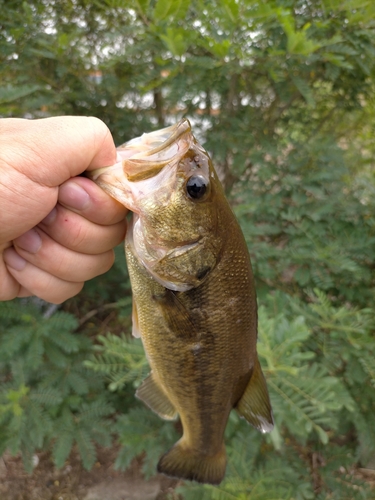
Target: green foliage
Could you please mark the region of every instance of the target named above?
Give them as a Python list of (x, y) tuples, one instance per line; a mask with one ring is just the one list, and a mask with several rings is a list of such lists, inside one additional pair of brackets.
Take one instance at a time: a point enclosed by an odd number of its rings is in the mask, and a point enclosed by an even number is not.
[(106, 417), (114, 412), (105, 395), (103, 381), (82, 366), (91, 349), (90, 341), (74, 332), (78, 324), (75, 316), (62, 312), (57, 312), (51, 317), (46, 317), (39, 307), (23, 300), (19, 307), (14, 303), (0, 303), (0, 312), (2, 319), (0, 330), (0, 339), (2, 347), (0, 355), (0, 448), (2, 452), (7, 448), (13, 453), (21, 452), (27, 470), (31, 470), (33, 453), (53, 442), (53, 453), (56, 464), (62, 466), (75, 443), (86, 468), (90, 468), (95, 460), (95, 442), (108, 445), (110, 441), (110, 422)]
[(107, 334), (107, 336), (99, 336), (98, 339), (102, 344), (95, 346), (95, 350), (98, 354), (91, 360), (86, 360), (85, 365), (97, 372), (103, 373), (110, 380), (109, 389), (115, 391), (123, 388), (126, 383), (132, 382), (136, 388), (146, 376), (149, 370), (147, 361), (146, 361), (142, 344), (140, 339), (130, 339), (123, 335), (119, 337), (115, 335)]
[(325, 429), (335, 430), (338, 424), (337, 412), (343, 408), (350, 412), (354, 412), (354, 402), (340, 379), (329, 374), (328, 369), (323, 365), (315, 360), (306, 365), (306, 361), (316, 358), (315, 352), (306, 347), (312, 332), (307, 329), (303, 317), (298, 317), (290, 324), (283, 313), (270, 318), (265, 317), (265, 310), (261, 307), (259, 317), (259, 329), (261, 341), (258, 348), (259, 355), (265, 358), (264, 366), (269, 375), (268, 380), (275, 417), (278, 425), (285, 425), (291, 433), (303, 440), (308, 439), (311, 433), (315, 432), (323, 444), (327, 444), (329, 438)]
[(126, 468), (130, 463), (133, 458), (145, 454), (142, 469), (147, 478), (155, 474), (156, 466), (162, 454), (166, 452), (178, 439), (178, 435), (173, 425), (163, 421), (150, 411), (144, 407), (137, 407), (131, 409), (127, 414), (119, 417), (116, 428), (122, 448), (116, 460), (116, 467), (122, 469)]
[[(240, 499), (245, 500), (296, 499), (300, 500), (316, 498), (332, 498), (336, 499), (347, 498), (357, 499), (372, 498), (369, 489), (365, 484), (354, 477), (350, 469), (354, 459), (353, 453), (348, 449), (342, 446), (332, 445), (321, 450), (310, 448), (311, 458), (307, 455), (306, 450), (298, 449), (295, 442), (286, 440), (281, 451), (262, 445), (262, 437), (232, 414), (227, 431), (229, 464), (226, 478), (220, 486), (183, 485), (178, 490), (186, 500), (227, 500)], [(320, 495), (315, 491), (320, 489)], [(310, 479), (313, 474), (314, 482)]]
[[(233, 413), (227, 429), (228, 472), (221, 487), (184, 485), (182, 497), (198, 499), (366, 499), (374, 496), (353, 473), (355, 466), (372, 467), (375, 453), (374, 284), (375, 255), (374, 96), (375, 72), (374, 1), (338, 1), (272, 0), (265, 2), (226, 0), (107, 0), (103, 2), (39, 0), (0, 0), (0, 116), (41, 117), (60, 114), (90, 114), (105, 120), (118, 143), (187, 116), (202, 143), (209, 150), (245, 233), (252, 259), (259, 300), (259, 353), (269, 386), (277, 426), (269, 436), (260, 436)], [(56, 463), (61, 465), (75, 442), (87, 467), (93, 462), (95, 442), (107, 443), (112, 432), (123, 445), (116, 465), (124, 468), (137, 454), (144, 453), (144, 471), (151, 475), (157, 459), (177, 438), (174, 424), (162, 422), (134, 399), (134, 391), (148, 371), (139, 341), (130, 340), (130, 291), (121, 248), (116, 250), (116, 268), (87, 285), (80, 298), (68, 302), (62, 310), (48, 318), (29, 303), (2, 304), (0, 334), (0, 450), (21, 451), (29, 468), (34, 450), (51, 445)]]

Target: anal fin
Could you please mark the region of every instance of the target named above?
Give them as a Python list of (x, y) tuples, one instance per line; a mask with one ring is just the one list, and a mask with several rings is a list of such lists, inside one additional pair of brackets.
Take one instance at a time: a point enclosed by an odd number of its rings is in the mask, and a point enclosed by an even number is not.
[(256, 358), (251, 378), (241, 398), (235, 408), (239, 414), (258, 430), (264, 433), (272, 431), (274, 425), (270, 400), (266, 383), (258, 358)]
[(166, 420), (174, 420), (177, 416), (177, 412), (173, 405), (170, 401), (168, 397), (155, 380), (152, 372), (142, 383), (136, 392), (136, 396), (141, 400), (152, 410), (162, 418)]

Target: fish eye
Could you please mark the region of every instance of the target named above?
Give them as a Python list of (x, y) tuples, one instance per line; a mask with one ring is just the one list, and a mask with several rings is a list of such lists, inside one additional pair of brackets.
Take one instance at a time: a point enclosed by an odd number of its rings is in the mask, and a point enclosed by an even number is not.
[(208, 190), (209, 185), (209, 181), (204, 176), (200, 175), (193, 175), (187, 180), (186, 185), (186, 190), (190, 198), (194, 200), (198, 200), (204, 197), (204, 196)]

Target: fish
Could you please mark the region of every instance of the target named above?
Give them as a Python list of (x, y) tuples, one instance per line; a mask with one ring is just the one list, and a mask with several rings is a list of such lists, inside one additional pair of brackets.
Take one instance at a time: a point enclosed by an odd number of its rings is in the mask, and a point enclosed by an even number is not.
[(133, 336), (141, 337), (151, 371), (136, 391), (136, 396), (163, 419), (174, 420), (179, 416), (183, 429), (182, 436), (176, 444), (160, 458), (156, 469), (167, 476), (210, 484), (218, 484), (224, 479), (227, 462), (224, 440), (224, 432), (232, 408), (260, 432), (270, 432), (274, 425), (271, 405), (266, 383), (257, 354), (257, 300), (249, 253), (241, 228), (225, 196), (224, 191), (209, 155), (193, 135), (190, 123), (186, 118), (173, 125), (135, 138), (117, 149), (119, 161), (115, 165), (94, 170), (89, 175), (101, 188), (134, 213), (124, 241), (133, 297)]

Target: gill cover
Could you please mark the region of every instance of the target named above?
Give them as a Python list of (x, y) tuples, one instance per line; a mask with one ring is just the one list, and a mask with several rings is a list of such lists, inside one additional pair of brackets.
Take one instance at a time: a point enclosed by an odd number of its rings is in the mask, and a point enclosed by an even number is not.
[(197, 142), (192, 134), (189, 121), (185, 119), (175, 125), (134, 139), (117, 149), (119, 162), (112, 166), (90, 171), (89, 176), (102, 188), (134, 213), (133, 220), (126, 237), (126, 242), (148, 271), (160, 284), (174, 291), (186, 291), (199, 285), (216, 264), (218, 242), (215, 238), (216, 216), (209, 198), (213, 196), (211, 188), (211, 179), (215, 176), (209, 157), (205, 151)]

